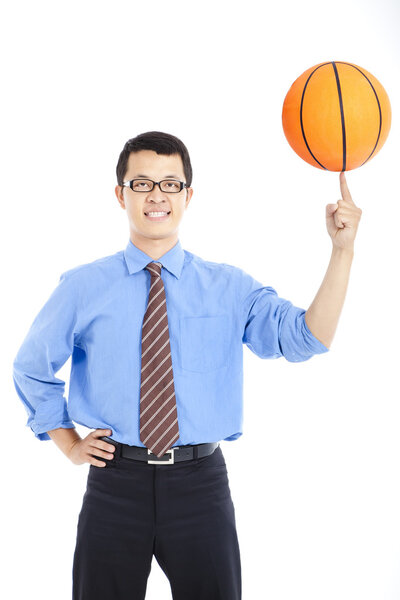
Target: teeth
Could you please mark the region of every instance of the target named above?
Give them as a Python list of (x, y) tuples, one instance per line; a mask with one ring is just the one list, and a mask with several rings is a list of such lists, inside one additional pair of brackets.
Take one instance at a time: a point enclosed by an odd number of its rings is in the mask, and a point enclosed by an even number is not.
[(163, 216), (169, 213), (165, 212), (148, 212), (147, 215), (151, 216), (155, 216), (157, 217), (159, 216)]

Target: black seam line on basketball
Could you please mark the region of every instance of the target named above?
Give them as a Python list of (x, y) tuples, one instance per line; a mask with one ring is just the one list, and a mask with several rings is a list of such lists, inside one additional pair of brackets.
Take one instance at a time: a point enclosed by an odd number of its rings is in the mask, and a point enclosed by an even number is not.
[(346, 170), (347, 151), (346, 144), (346, 134), (344, 114), (343, 100), (342, 95), (339, 76), (338, 71), (336, 65), (334, 61), (332, 61), (332, 65), (334, 70), (337, 86), (339, 101), (341, 117), (342, 131), (342, 155), (343, 159), (342, 166), (342, 171)]
[(307, 141), (304, 129), (303, 122), (303, 118), (302, 114), (303, 110), (303, 104), (305, 92), (308, 84), (312, 76), (316, 71), (317, 70), (322, 67), (331, 64), (329, 63), (325, 63), (320, 65), (309, 75), (309, 76), (303, 89), (300, 108), (300, 121), (303, 138), (307, 148), (309, 152), (313, 158), (323, 169), (328, 170), (315, 156), (312, 152)]
[(338, 61), (335, 62), (337, 63), (344, 64), (352, 67), (359, 71), (367, 80), (371, 87), (375, 95), (378, 105), (380, 119), (378, 136), (374, 147), (372, 151), (366, 160), (359, 166), (362, 166), (370, 159), (376, 148), (381, 134), (382, 120), (382, 116), (381, 107), (378, 96), (374, 87), (372, 83), (366, 75), (357, 67), (356, 66), (349, 63)]

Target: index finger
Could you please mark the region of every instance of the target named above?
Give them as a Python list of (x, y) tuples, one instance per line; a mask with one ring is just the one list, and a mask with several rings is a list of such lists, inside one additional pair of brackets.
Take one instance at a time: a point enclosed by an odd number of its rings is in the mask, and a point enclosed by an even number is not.
[(340, 187), (343, 200), (350, 202), (353, 202), (350, 192), (348, 188), (347, 183), (345, 176), (345, 173), (342, 171), (340, 174)]

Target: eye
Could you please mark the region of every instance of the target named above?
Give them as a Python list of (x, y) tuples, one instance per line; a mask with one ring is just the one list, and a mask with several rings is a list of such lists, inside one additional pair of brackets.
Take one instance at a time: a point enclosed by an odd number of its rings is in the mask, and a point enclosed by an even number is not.
[(146, 190), (151, 188), (151, 182), (147, 180), (141, 180), (143, 181), (137, 180), (134, 183), (133, 189), (136, 190), (141, 190), (139, 189)]

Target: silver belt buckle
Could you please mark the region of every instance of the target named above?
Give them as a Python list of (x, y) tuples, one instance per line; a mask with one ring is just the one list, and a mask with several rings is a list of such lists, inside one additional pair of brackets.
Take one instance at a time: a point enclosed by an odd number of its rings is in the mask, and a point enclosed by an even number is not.
[[(155, 460), (148, 460), (147, 463), (150, 464), (156, 464), (161, 465), (170, 464), (174, 464), (174, 453), (175, 449), (176, 448), (172, 447), (165, 454), (165, 455), (169, 453), (170, 453), (170, 458), (167, 460), (159, 460), (161, 459)], [(148, 451), (148, 455), (153, 454), (153, 453), (149, 448)]]

